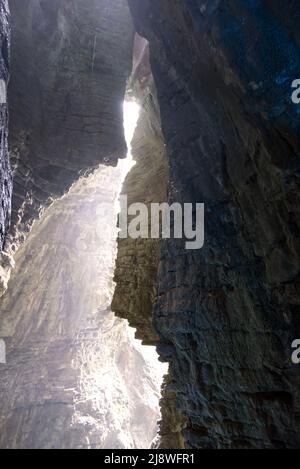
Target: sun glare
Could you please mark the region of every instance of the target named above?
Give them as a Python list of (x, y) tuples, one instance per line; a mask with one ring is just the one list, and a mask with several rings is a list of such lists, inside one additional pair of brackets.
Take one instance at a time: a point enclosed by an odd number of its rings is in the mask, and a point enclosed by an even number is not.
[(123, 107), (124, 117), (124, 130), (126, 142), (129, 149), (130, 151), (131, 144), (134, 134), (139, 116), (140, 112), (140, 106), (134, 101), (124, 101)]

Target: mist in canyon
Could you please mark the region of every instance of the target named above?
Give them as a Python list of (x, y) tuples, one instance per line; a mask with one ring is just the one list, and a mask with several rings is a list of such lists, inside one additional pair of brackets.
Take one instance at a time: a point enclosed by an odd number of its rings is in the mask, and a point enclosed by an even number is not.
[(55, 202), (35, 225), (16, 257), (16, 267), (10, 280), (8, 291), (1, 302), (0, 336), (6, 338), (8, 346), (6, 367), (2, 367), (0, 377), (1, 410), (0, 423), (1, 428), (0, 447), (12, 448), (149, 448), (157, 433), (160, 416), (159, 403), (163, 375), (167, 372), (167, 367), (160, 363), (154, 347), (143, 347), (126, 320), (116, 318), (110, 309), (114, 288), (113, 275), (117, 249), (117, 233), (118, 199), (124, 179), (131, 165), (130, 144), (138, 117), (138, 106), (133, 102), (124, 102), (124, 128), (129, 150), (127, 158), (119, 162), (116, 168), (102, 166), (79, 180), (62, 199)]

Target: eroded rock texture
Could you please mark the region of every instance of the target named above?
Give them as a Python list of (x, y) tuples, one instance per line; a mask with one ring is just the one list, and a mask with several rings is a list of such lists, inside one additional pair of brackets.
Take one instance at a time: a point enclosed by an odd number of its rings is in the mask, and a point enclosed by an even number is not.
[[(201, 448), (263, 448), (300, 447), (300, 422), (299, 368), (290, 365), (290, 344), (299, 334), (299, 256), (299, 107), (291, 102), (291, 82), (300, 76), (300, 21), (298, 1), (289, 0), (128, 0), (137, 31), (148, 40), (154, 85), (142, 50), (133, 75), (133, 91), (143, 103), (143, 111), (132, 148), (137, 164), (124, 186), (130, 201), (204, 202), (206, 206), (206, 243), (201, 251), (187, 251), (183, 240), (121, 242), (116, 277), (118, 284), (113, 306), (117, 313), (137, 328), (137, 335), (146, 343), (158, 343), (161, 359), (171, 363), (162, 402), (161, 446)], [(9, 278), (10, 256), (23, 241), (42, 208), (64, 193), (82, 172), (103, 163), (113, 164), (125, 154), (121, 106), (130, 67), (133, 33), (126, 0), (62, 0), (12, 0), (13, 30), (11, 101), (11, 144), (15, 186), (12, 224), (0, 277), (4, 289)], [(84, 271), (84, 282), (79, 268), (94, 252), (86, 252), (86, 247), (96, 242), (90, 230), (81, 239), (76, 238), (83, 226), (76, 226), (69, 212), (53, 207), (52, 220), (43, 219), (17, 257), (17, 269), (1, 306), (1, 335), (8, 337), (8, 364), (0, 380), (1, 395), (0, 442), (1, 447), (65, 447), (132, 446), (146, 443), (135, 440), (135, 431), (124, 439), (118, 428), (129, 428), (123, 393), (140, 402), (134, 387), (109, 397), (93, 376), (99, 344), (104, 345), (99, 335), (108, 300), (99, 301), (105, 308), (95, 313), (99, 300), (90, 294), (89, 283), (96, 288), (89, 264)], [(7, 156), (7, 108), (1, 104), (1, 174), (0, 243), (8, 223), (10, 184)], [(0, 0), (2, 25), (0, 72), (7, 83), (7, 3)], [(99, 359), (108, 363), (115, 380), (125, 354), (100, 352)], [(118, 322), (108, 311), (103, 328), (113, 342), (119, 341)], [(99, 411), (110, 401), (119, 405), (122, 401), (121, 421)], [(90, 229), (96, 214), (83, 204)], [(66, 235), (62, 230), (64, 216), (70, 221)], [(132, 359), (130, 368), (146, 365)], [(140, 434), (138, 417), (133, 427)], [(145, 395), (150, 387), (146, 378)], [(85, 289), (73, 288), (82, 283)]]
[[(128, 196), (128, 206), (136, 202), (145, 203), (149, 209), (151, 202), (161, 203), (167, 200), (168, 163), (161, 131), (159, 114), (156, 97), (154, 93), (154, 86), (147, 58), (148, 44), (141, 57), (140, 68), (144, 65), (144, 69), (138, 79), (132, 78), (133, 91), (141, 106), (140, 116), (132, 143), (132, 156), (136, 163), (128, 174), (123, 187), (122, 193)], [(158, 239), (133, 239), (129, 237), (118, 241), (118, 260), (115, 275), (117, 286), (112, 307), (116, 314), (129, 320), (130, 324), (137, 329), (137, 337), (147, 344), (155, 344), (158, 338), (153, 328), (152, 321), (152, 310), (156, 292), (157, 268), (158, 270), (160, 243)]]
[(296, 447), (300, 445), (300, 422), (299, 368), (291, 366), (289, 345), (299, 334), (299, 201), (299, 108), (291, 102), (291, 83), (300, 73), (299, 32), (299, 7), (297, 2), (278, 0), (270, 1), (129, 0), (137, 31), (149, 40), (152, 70), (156, 84), (164, 138), (166, 143), (170, 167), (169, 201), (204, 202), (206, 206), (206, 246), (200, 251), (185, 251), (184, 241), (170, 240), (161, 244), (157, 299), (154, 314), (155, 329), (160, 338), (159, 349), (161, 356), (170, 362), (173, 377), (172, 390), (176, 392), (178, 405), (188, 421), (184, 434), (186, 446), (194, 448), (249, 448)]
[[(131, 69), (133, 29), (126, 1), (52, 1), (11, 1), (13, 24), (13, 60), (10, 98), (11, 118), (10, 134), (14, 180), (13, 212), (11, 230), (6, 240), (6, 252), (2, 255), (1, 294), (10, 285), (0, 304), (0, 337), (5, 339), (7, 350), (7, 365), (1, 365), (0, 384), (1, 405), (0, 418), (0, 448), (148, 448), (157, 434), (161, 383), (165, 368), (158, 361), (154, 348), (145, 348), (136, 340), (126, 321), (116, 318), (110, 309), (113, 289), (113, 270), (116, 251), (116, 200), (122, 177), (119, 168), (102, 168), (86, 179), (80, 179), (63, 199), (52, 202), (64, 194), (83, 172), (92, 170), (101, 163), (114, 166), (126, 153), (123, 129), (122, 107), (127, 79)], [(22, 245), (15, 256), (16, 267), (11, 279), (12, 255)], [(97, 213), (102, 204), (110, 206), (108, 213)], [(106, 239), (107, 229), (114, 237)], [(6, 52), (3, 38), (2, 52)], [(110, 222), (105, 226), (107, 214)], [(7, 136), (6, 126), (3, 135)]]
[(11, 204), (11, 175), (8, 151), (8, 116), (7, 93), (7, 88), (9, 76), (10, 34), (10, 19), (8, 6), (8, 2), (5, 0), (1, 0), (0, 3), (0, 253), (3, 247), (4, 237), (9, 225), (10, 210)]
[[(162, 134), (159, 108), (149, 60), (149, 47), (147, 41), (136, 35), (135, 42), (133, 68), (128, 86), (129, 92), (138, 102), (141, 108), (140, 114), (132, 144), (132, 154), (135, 164), (127, 176), (122, 191), (128, 198), (128, 206), (134, 203), (145, 203), (150, 213), (150, 203), (162, 203), (167, 201), (168, 195), (169, 165), (164, 140)], [(153, 326), (153, 307), (157, 293), (157, 280), (160, 252), (160, 239), (133, 239), (129, 238), (118, 240), (118, 253), (115, 272), (116, 287), (111, 308), (119, 317), (126, 318), (131, 326), (136, 328), (136, 337), (142, 340), (145, 345), (156, 345), (158, 341), (158, 336)], [(174, 393), (167, 390), (166, 382), (171, 383), (172, 379), (170, 375), (165, 378), (161, 403), (162, 419), (160, 423), (160, 434), (155, 445), (165, 448), (183, 448), (183, 441), (181, 432), (184, 420), (183, 416), (179, 415), (176, 409), (176, 397)], [(151, 228), (149, 219), (149, 233)]]
[[(70, 1), (44, 0), (12, 0), (10, 4), (12, 20), (12, 55), (10, 95), (10, 132), (11, 160), (14, 171), (14, 190), (12, 208), (12, 227), (6, 242), (6, 252), (11, 255), (24, 240), (34, 221), (51, 201), (65, 192), (81, 173), (102, 163), (116, 165), (117, 159), (126, 156), (126, 146), (123, 134), (122, 105), (127, 79), (131, 69), (133, 32), (132, 24), (126, 0), (94, 0), (87, 2), (83, 0)], [(5, 289), (9, 273), (3, 280)]]
[[(0, 365), (0, 448), (18, 449), (73, 448), (149, 448), (157, 433), (157, 422), (160, 416), (159, 400), (163, 369), (159, 363), (154, 348), (144, 347), (134, 339), (134, 331), (129, 328), (127, 321), (115, 317), (110, 308), (114, 286), (113, 273), (116, 251), (116, 235), (117, 200), (122, 178), (122, 168), (102, 167), (92, 175), (77, 182), (66, 196), (53, 204), (36, 224), (16, 257), (16, 265), (7, 291), (0, 303), (0, 337), (5, 337), (7, 348), (7, 365)], [(109, 206), (112, 210), (100, 210)]]

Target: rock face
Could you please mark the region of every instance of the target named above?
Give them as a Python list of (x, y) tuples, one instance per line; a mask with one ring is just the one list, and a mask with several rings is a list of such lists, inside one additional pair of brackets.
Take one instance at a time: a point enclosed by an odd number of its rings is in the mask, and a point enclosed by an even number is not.
[(0, 3), (0, 131), (1, 129), (0, 138), (0, 253), (2, 249), (5, 235), (8, 228), (10, 216), (11, 200), (11, 193), (12, 189), (11, 176), (8, 151), (8, 116), (7, 93), (7, 89), (9, 74), (10, 36), (10, 21), (8, 3), (6, 0), (1, 0)]
[[(149, 448), (158, 431), (160, 389), (164, 370), (158, 360), (154, 348), (144, 347), (136, 340), (126, 321), (117, 318), (112, 314), (110, 307), (114, 286), (112, 279), (116, 252), (116, 203), (122, 178), (121, 168), (101, 167), (96, 173), (77, 182), (63, 199), (54, 203), (37, 223), (16, 257), (16, 266), (7, 291), (1, 301), (0, 337), (5, 337), (7, 345), (7, 365), (0, 365), (0, 448), (71, 448)], [(113, 210), (100, 210), (109, 206)], [(112, 236), (104, 236), (108, 231)]]
[[(114, 311), (137, 329), (137, 336), (148, 344), (157, 344), (161, 360), (171, 363), (161, 402), (160, 447), (217, 448), (291, 448), (300, 447), (300, 369), (291, 364), (291, 342), (300, 335), (299, 153), (300, 107), (292, 102), (292, 82), (299, 77), (300, 64), (299, 5), (293, 0), (128, 0), (137, 32), (149, 41), (151, 70), (146, 61), (147, 48), (142, 41), (136, 52), (131, 91), (144, 104), (133, 145), (133, 152), (137, 162), (124, 187), (130, 201), (150, 203), (156, 201), (205, 203), (205, 247), (197, 251), (185, 250), (185, 240), (149, 241), (120, 241), (115, 279), (118, 283), (113, 303)], [(17, 255), (17, 267), (10, 286), (1, 303), (0, 336), (7, 336), (8, 365), (0, 376), (1, 405), (0, 426), (0, 447), (68, 447), (135, 446), (148, 444), (153, 432), (140, 440), (139, 407), (133, 408), (134, 422), (128, 422), (126, 396), (141, 406), (153, 423), (157, 408), (137, 395), (135, 386), (124, 386), (119, 373), (125, 355), (105, 348), (101, 330), (113, 344), (122, 338), (131, 369), (137, 367), (144, 372), (143, 395), (157, 391), (148, 364), (132, 346), (122, 322), (113, 317), (108, 309), (110, 297), (96, 298), (96, 282), (104, 292), (101, 278), (94, 279), (91, 268), (98, 244), (91, 229), (96, 212), (89, 213), (90, 197), (81, 205), (89, 228), (74, 220), (69, 206), (51, 207)], [(114, 165), (125, 153), (121, 106), (131, 62), (133, 30), (126, 0), (107, 0), (11, 0), (13, 28), (10, 137), (14, 183), (12, 226), (7, 239), (0, 278), (5, 290), (9, 276), (11, 255), (22, 243), (42, 209), (67, 191), (80, 174), (102, 163)], [(9, 223), (11, 183), (7, 151), (7, 106), (0, 103), (1, 141), (0, 166), (0, 244)], [(9, 32), (7, 2), (0, 1), (1, 28), (0, 76), (7, 85)], [(106, 395), (94, 372), (109, 363), (107, 381), (118, 379), (121, 391)], [(73, 192), (69, 201), (73, 211), (81, 206)], [(110, 401), (114, 407), (112, 412), (101, 412)], [(87, 258), (91, 260), (83, 271), (79, 269)], [(120, 404), (120, 419), (114, 417)], [(119, 430), (125, 428), (125, 439)]]
[[(136, 35), (134, 50), (133, 69), (128, 87), (130, 93), (138, 102), (141, 109), (139, 118), (132, 142), (132, 154), (135, 164), (127, 176), (123, 186), (122, 193), (128, 197), (128, 206), (134, 203), (144, 203), (150, 209), (150, 203), (162, 203), (167, 201), (168, 195), (169, 165), (164, 140), (162, 134), (159, 108), (149, 60), (149, 47), (147, 41)], [(158, 336), (153, 326), (153, 307), (157, 293), (157, 281), (160, 253), (160, 239), (133, 239), (129, 238), (118, 240), (118, 253), (114, 278), (116, 285), (112, 305), (112, 309), (119, 317), (127, 319), (131, 327), (136, 328), (136, 337), (142, 340), (145, 345), (156, 345), (158, 341)], [(166, 382), (171, 383), (172, 379), (170, 375), (165, 378), (161, 403), (162, 419), (160, 423), (160, 430), (156, 445), (162, 448), (183, 448), (183, 440), (181, 432), (184, 420), (183, 416), (179, 415), (176, 409), (176, 396), (167, 390)]]
[[(120, 188), (120, 168), (102, 168), (74, 185), (68, 194), (58, 200), (82, 174), (95, 168), (101, 163), (114, 166), (126, 153), (123, 126), (122, 107), (127, 79), (131, 69), (133, 32), (128, 6), (125, 0), (87, 2), (86, 1), (11, 1), (13, 25), (12, 74), (10, 93), (11, 126), (10, 130), (11, 158), (14, 171), (14, 191), (11, 229), (7, 238), (0, 273), (3, 293), (10, 281), (9, 288), (0, 304), (0, 337), (5, 339), (7, 350), (7, 365), (1, 365), (0, 382), (1, 407), (0, 416), (0, 448), (148, 448), (156, 435), (160, 416), (159, 401), (162, 379), (166, 367), (161, 365), (153, 348), (145, 348), (136, 340), (126, 321), (116, 318), (110, 310), (113, 288), (113, 270), (116, 251), (116, 210), (110, 210), (108, 227), (104, 225), (106, 214), (97, 211), (103, 204), (112, 207)], [(7, 193), (3, 196), (1, 218), (1, 242), (9, 219), (10, 187), (7, 154), (7, 108), (4, 104), (1, 108), (2, 139), (1, 173)], [(1, 2), (3, 24), (2, 53), (8, 53), (8, 23), (7, 4)], [(103, 236), (107, 229), (115, 235), (107, 241)], [(16, 268), (10, 280), (13, 254), (16, 262)], [(7, 83), (7, 69), (3, 67), (3, 79)], [(39, 218), (32, 230), (33, 222)]]
[[(143, 44), (141, 39), (137, 38), (135, 50), (146, 48), (142, 53), (139, 64), (134, 63), (136, 77), (132, 74), (132, 92), (138, 100), (141, 107), (139, 119), (132, 143), (132, 156), (136, 163), (128, 174), (123, 187), (122, 193), (128, 197), (128, 206), (136, 202), (146, 204), (148, 208), (152, 202), (163, 203), (167, 199), (168, 163), (163, 138), (161, 132), (159, 112), (148, 57), (148, 46)], [(160, 245), (160, 241), (151, 239), (133, 239), (129, 237), (118, 241), (118, 259), (115, 274), (115, 281), (117, 285), (112, 306), (113, 310), (118, 316), (128, 319), (132, 327), (137, 328), (137, 337), (147, 345), (156, 344), (158, 338), (153, 328), (152, 319), (153, 304), (155, 299), (156, 292)], [(142, 71), (138, 73), (138, 68), (144, 67)]]
[[(45, 0), (12, 0), (10, 4), (12, 20), (12, 54), (10, 94), (10, 133), (11, 161), (14, 172), (14, 186), (11, 229), (6, 241), (6, 253), (13, 254), (31, 229), (33, 222), (53, 199), (64, 194), (79, 175), (101, 163), (115, 165), (118, 159), (127, 155), (123, 132), (122, 105), (127, 79), (131, 69), (133, 33), (132, 24), (126, 0), (93, 0), (88, 3), (84, 0), (69, 1)], [(4, 288), (9, 274), (5, 273)]]
[[(15, 257), (16, 265), (7, 294), (1, 301), (0, 336), (5, 338), (7, 349), (7, 366), (1, 365), (0, 384), (1, 403), (0, 424), (0, 448), (122, 448), (149, 447), (157, 433), (162, 367), (157, 360), (154, 350), (142, 347), (125, 321), (114, 317), (109, 308), (113, 290), (112, 276), (116, 246), (114, 238), (108, 243), (102, 239), (104, 217), (99, 215), (100, 226), (94, 223), (98, 205), (104, 203), (111, 204), (120, 189), (120, 169), (105, 168), (78, 182), (65, 197), (44, 211), (56, 198), (64, 194), (81, 174), (103, 164), (115, 165), (127, 152), (124, 138), (122, 107), (127, 79), (131, 69), (133, 32), (128, 6), (125, 0), (87, 2), (16, 0), (11, 2), (13, 28), (12, 61), (12, 80), (10, 90), (10, 129), (11, 159), (14, 171), (14, 191), (11, 230), (6, 239), (6, 253), (2, 255), (2, 292), (6, 289), (12, 265), (12, 254), (25, 242)], [(2, 145), (1, 162), (1, 183), (6, 190), (1, 207), (1, 243), (9, 220), (10, 187), (7, 148), (7, 106), (1, 104)], [(2, 77), (7, 84), (9, 26), (6, 2), (1, 2)], [(115, 233), (116, 213), (112, 210), (109, 229)], [(34, 221), (44, 212), (26, 241)]]
[(169, 361), (173, 378), (172, 389), (176, 393), (178, 406), (187, 419), (184, 435), (186, 446), (194, 448), (262, 448), (299, 447), (300, 430), (299, 369), (291, 365), (291, 342), (299, 333), (299, 267), (300, 263), (299, 226), (299, 108), (291, 100), (291, 84), (299, 72), (300, 56), (299, 16), (296, 2), (271, 1), (249, 1), (128, 0), (138, 33), (149, 40), (152, 71), (156, 84), (164, 138), (167, 146), (170, 170), (169, 202), (204, 202), (206, 206), (206, 239), (204, 249), (197, 251), (187, 251), (181, 240), (163, 242), (161, 246), (157, 299), (154, 314), (155, 329), (159, 336), (159, 350), (162, 358)]

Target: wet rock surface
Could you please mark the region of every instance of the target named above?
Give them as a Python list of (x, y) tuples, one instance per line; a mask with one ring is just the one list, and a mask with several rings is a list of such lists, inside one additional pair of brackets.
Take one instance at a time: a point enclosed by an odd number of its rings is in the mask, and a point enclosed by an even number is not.
[[(126, 157), (126, 146), (123, 133), (122, 105), (127, 79), (131, 69), (132, 55), (133, 27), (126, 0), (117, 0), (113, 2), (106, 0), (78, 1), (12, 0), (10, 4), (12, 21), (11, 76), (9, 103), (10, 107), (10, 136), (11, 162), (14, 172), (14, 191), (13, 195), (11, 229), (6, 241), (6, 252), (11, 256), (27, 236), (35, 219), (39, 217), (43, 209), (57, 197), (63, 195), (80, 175), (101, 163), (116, 165), (118, 158)], [(11, 267), (4, 266), (6, 281)]]
[[(150, 214), (151, 203), (162, 203), (167, 201), (168, 195), (169, 165), (164, 140), (162, 134), (159, 108), (149, 60), (149, 44), (137, 34), (135, 39), (133, 69), (128, 86), (129, 92), (137, 101), (141, 108), (140, 115), (132, 142), (132, 154), (135, 164), (125, 179), (122, 191), (128, 198), (128, 206), (134, 203), (145, 203)], [(129, 238), (118, 240), (118, 252), (114, 278), (116, 285), (112, 305), (112, 309), (119, 317), (126, 318), (131, 326), (136, 328), (136, 337), (143, 341), (146, 345), (156, 345), (158, 341), (158, 336), (153, 326), (153, 308), (157, 293), (157, 279), (160, 255), (160, 239), (133, 239)], [(176, 405), (176, 394), (167, 390), (167, 383), (171, 384), (172, 380), (170, 375), (165, 378), (161, 403), (161, 418), (159, 435), (155, 443), (158, 448), (183, 448), (182, 429), (184, 425), (184, 417), (177, 412)], [(150, 230), (150, 217), (148, 221)]]
[(171, 240), (162, 243), (161, 249), (157, 299), (154, 315), (155, 330), (160, 335), (159, 350), (162, 357), (170, 362), (174, 381), (171, 389), (176, 393), (178, 406), (188, 420), (184, 434), (186, 446), (194, 448), (273, 448), (299, 446), (299, 369), (290, 363), (291, 340), (299, 335), (299, 166), (299, 108), (291, 102), (291, 84), (299, 72), (299, 18), (297, 2), (238, 1), (187, 1), (129, 0), (137, 31), (150, 42), (150, 59), (159, 101), (163, 133), (170, 163), (169, 202), (204, 202), (206, 206), (206, 241), (202, 251), (186, 251), (183, 242)]
[[(153, 328), (152, 319), (153, 304), (156, 293), (156, 285), (160, 246), (160, 241), (151, 239), (133, 239), (129, 237), (118, 241), (118, 260), (115, 273), (116, 290), (112, 307), (116, 314), (129, 320), (130, 324), (137, 329), (137, 337), (147, 344), (154, 345), (158, 338)], [(147, 89), (145, 95), (141, 94), (141, 110), (139, 119), (132, 143), (132, 156), (136, 163), (130, 171), (125, 181), (122, 192), (128, 199), (128, 207), (134, 203), (144, 203), (150, 211), (150, 203), (161, 203), (167, 200), (168, 163), (160, 127), (159, 114), (154, 95), (153, 82)], [(150, 230), (150, 218), (146, 222)]]
[[(117, 319), (109, 309), (112, 296), (117, 212), (110, 212), (110, 228), (115, 235), (107, 244), (102, 238), (104, 220), (100, 216), (97, 224), (97, 211), (103, 202), (112, 206), (120, 187), (120, 169), (107, 168), (79, 181), (62, 200), (52, 201), (67, 192), (80, 175), (101, 163), (114, 166), (127, 152), (124, 136), (122, 108), (127, 78), (131, 69), (133, 29), (126, 1), (69, 2), (11, 1), (13, 24), (13, 59), (10, 98), (11, 125), (10, 129), (11, 159), (14, 172), (14, 191), (11, 229), (6, 239), (6, 252), (2, 254), (0, 295), (10, 286), (0, 304), (0, 338), (4, 337), (7, 349), (7, 365), (1, 365), (0, 384), (1, 405), (0, 420), (0, 448), (149, 448), (158, 431), (161, 375), (166, 370), (157, 360), (154, 349), (142, 347), (125, 320)], [(3, 150), (7, 149), (7, 107), (3, 107)], [(3, 50), (9, 33), (3, 29)], [(16, 269), (10, 279), (15, 251)], [(3, 26), (9, 27), (2, 9)], [(8, 176), (3, 169), (1, 176)]]
[[(54, 449), (149, 448), (158, 431), (160, 389), (163, 371), (157, 359), (155, 350), (144, 347), (134, 337), (134, 331), (129, 328), (127, 321), (118, 318), (111, 312), (110, 305), (114, 288), (113, 273), (116, 251), (116, 204), (123, 172), (118, 168), (103, 167), (94, 174), (77, 182), (66, 196), (53, 204), (36, 224), (16, 257), (16, 266), (6, 293), (0, 302), (0, 337), (4, 337), (7, 345), (7, 365), (0, 364), (0, 448), (5, 449)], [(95, 222), (96, 211), (103, 203), (115, 208)], [(106, 230), (115, 234), (111, 238), (102, 236)]]
[(2, 0), (0, 3), (0, 252), (2, 249), (5, 235), (8, 228), (10, 219), (11, 199), (12, 186), (11, 177), (11, 173), (9, 161), (8, 146), (8, 116), (7, 89), (9, 76), (10, 34), (10, 18), (8, 6), (8, 2), (6, 0)]
[[(205, 202), (206, 210), (206, 241), (202, 251), (186, 251), (184, 241), (144, 242), (120, 241), (116, 273), (117, 289), (113, 304), (118, 315), (129, 320), (145, 343), (158, 344), (161, 359), (170, 363), (170, 373), (164, 385), (160, 447), (217, 448), (299, 448), (300, 422), (299, 368), (291, 365), (291, 342), (300, 335), (299, 282), (300, 251), (299, 238), (299, 107), (291, 102), (291, 82), (299, 76), (300, 64), (299, 7), (296, 1), (240, 0), (128, 0), (137, 31), (149, 41), (153, 84), (146, 62), (136, 62), (133, 75), (134, 93), (145, 100), (141, 119), (132, 148), (137, 162), (124, 187), (131, 201)], [(11, 159), (14, 175), (12, 225), (2, 257), (0, 294), (6, 288), (12, 263), (11, 254), (22, 244), (44, 207), (66, 192), (81, 173), (101, 163), (114, 165), (126, 153), (120, 109), (130, 68), (133, 37), (131, 21), (126, 0), (60, 1), (14, 0), (10, 2), (13, 17), (12, 78), (10, 90), (11, 126)], [(73, 245), (75, 228), (69, 232), (70, 246), (66, 249), (60, 227), (49, 225), (55, 236), (54, 244), (44, 241), (54, 255), (65, 259), (64, 265), (57, 264), (57, 282), (47, 291), (53, 277), (44, 261), (43, 231), (17, 256), (17, 268), (10, 290), (1, 302), (1, 335), (7, 337), (10, 364), (1, 377), (1, 424), (0, 446), (97, 446), (98, 431), (104, 432), (113, 416), (106, 414), (101, 431), (93, 419), (95, 399), (78, 400), (77, 390), (83, 391), (81, 378), (86, 373), (85, 358), (91, 352), (84, 337), (94, 350), (101, 341), (99, 335), (91, 342), (86, 305), (79, 291), (74, 301), (86, 312), (69, 317), (69, 283), (58, 285), (60, 277), (73, 282), (74, 260), (82, 264), (81, 248)], [(9, 222), (11, 184), (7, 150), (7, 105), (3, 103), (0, 110), (1, 136), (0, 171), (0, 245)], [(7, 2), (0, 1), (1, 31), (0, 76), (7, 85), (9, 28)], [(128, 445), (134, 440), (118, 438), (119, 422), (113, 421), (113, 441), (103, 437), (103, 445)], [(21, 291), (25, 291), (28, 304), (22, 303)], [(74, 431), (74, 407), (78, 420)], [(63, 442), (58, 436), (67, 428)], [(32, 422), (39, 422), (33, 435)], [(116, 364), (112, 354), (105, 358)], [(35, 278), (40, 268), (41, 283)], [(57, 214), (57, 220), (64, 216), (63, 210)], [(34, 381), (35, 389), (26, 386)]]

